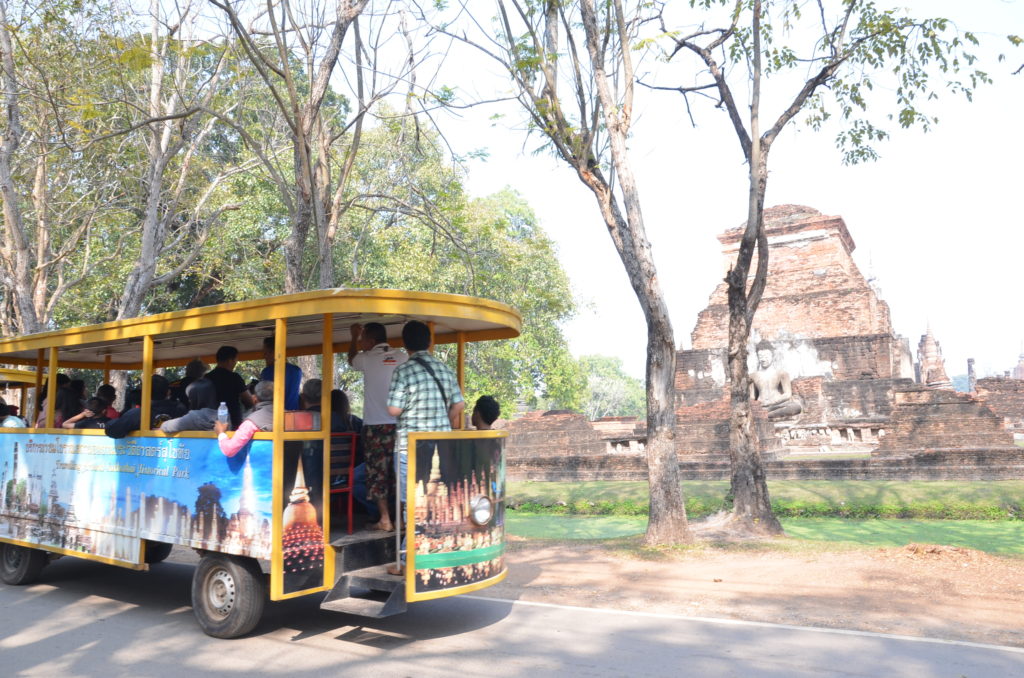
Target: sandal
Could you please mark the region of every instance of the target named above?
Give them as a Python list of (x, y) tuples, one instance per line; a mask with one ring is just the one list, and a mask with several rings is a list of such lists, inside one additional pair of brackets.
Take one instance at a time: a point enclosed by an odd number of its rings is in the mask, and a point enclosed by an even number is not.
[(394, 526), (386, 527), (382, 527), (380, 522), (375, 523), (364, 525), (364, 529), (371, 531), (377, 531), (394, 532)]
[(404, 576), (405, 572), (404, 566), (389, 565), (386, 570), (389, 575), (398, 576)]

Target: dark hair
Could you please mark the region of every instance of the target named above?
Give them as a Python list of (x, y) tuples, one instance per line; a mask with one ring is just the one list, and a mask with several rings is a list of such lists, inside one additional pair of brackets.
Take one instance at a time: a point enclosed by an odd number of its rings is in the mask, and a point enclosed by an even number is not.
[(217, 395), (215, 385), (209, 379), (201, 378), (190, 384), (186, 389), (188, 400), (190, 410), (209, 409), (216, 409), (218, 406)]
[(194, 359), (186, 365), (185, 372), (185, 377), (194, 381), (202, 377), (207, 372), (208, 368), (206, 363), (199, 359)]
[(387, 331), (383, 324), (375, 322), (371, 322), (366, 324), (363, 329), (363, 333), (374, 341), (375, 344), (378, 344), (387, 342)]
[(96, 395), (106, 401), (107, 405), (111, 406), (116, 399), (116, 390), (111, 384), (101, 384), (96, 391)]
[(55, 411), (59, 411), (63, 420), (66, 420), (82, 412), (82, 408), (81, 401), (77, 394), (73, 392), (70, 388), (65, 387), (58, 389), (55, 401)]
[(4, 402), (0, 401), (0, 418), (6, 418), (10, 413), (10, 406)]
[(216, 353), (215, 358), (218, 363), (233, 359), (238, 356), (238, 350), (233, 346), (224, 345), (219, 348)]
[(266, 349), (274, 349), (275, 345), (275, 339), (274, 335), (270, 335), (272, 336), (265, 337), (262, 342), (262, 346)]
[(331, 410), (340, 416), (343, 420), (347, 420), (350, 415), (350, 405), (348, 397), (343, 390), (337, 389), (331, 390)]
[(56, 378), (56, 383), (59, 388), (69, 384), (71, 380), (66, 374), (62, 373), (57, 373)]
[(477, 399), (473, 411), (479, 413), (480, 417), (489, 425), (499, 418), (500, 414), (500, 405), (493, 396), (485, 395)]
[(406, 323), (402, 331), (403, 343), (408, 351), (413, 352), (425, 350), (429, 348), (431, 339), (431, 334), (430, 329), (425, 323), (413, 320)]
[(106, 415), (107, 402), (103, 398), (93, 397), (86, 400), (86, 409), (91, 410), (96, 418), (105, 417)]
[(80, 379), (75, 379), (68, 382), (68, 387), (80, 398), (84, 397), (86, 393), (86, 385), (84, 380)]
[(757, 343), (755, 347), (755, 351), (761, 351), (763, 350), (774, 351), (774, 347), (772, 343), (766, 339), (763, 339)]
[(163, 400), (168, 397), (169, 387), (169, 382), (164, 376), (157, 374), (153, 374), (151, 378), (151, 396), (152, 400)]
[(141, 389), (136, 388), (128, 391), (125, 398), (125, 407), (122, 413), (126, 412), (138, 406), (141, 406), (141, 400), (142, 394)]

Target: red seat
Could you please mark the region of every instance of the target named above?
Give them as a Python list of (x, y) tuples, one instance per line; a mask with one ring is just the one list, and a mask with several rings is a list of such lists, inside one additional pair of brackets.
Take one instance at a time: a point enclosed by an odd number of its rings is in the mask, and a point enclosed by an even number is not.
[(331, 433), (329, 477), (331, 501), (335, 495), (347, 494), (347, 529), (349, 535), (353, 533), (353, 482), (355, 462), (355, 454), (358, 438), (358, 434), (354, 432)]

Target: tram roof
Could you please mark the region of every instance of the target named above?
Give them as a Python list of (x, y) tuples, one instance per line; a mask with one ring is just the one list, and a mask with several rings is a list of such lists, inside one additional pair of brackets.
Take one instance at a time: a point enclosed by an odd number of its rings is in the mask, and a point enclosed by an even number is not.
[(8, 369), (0, 368), (0, 389), (26, 388), (35, 385), (36, 380), (35, 371), (29, 370)]
[(144, 336), (153, 336), (155, 366), (182, 365), (197, 357), (211, 363), (220, 345), (236, 346), (241, 360), (261, 358), (263, 338), (273, 335), (277, 318), (287, 319), (287, 355), (320, 354), (324, 314), (331, 314), (335, 352), (347, 352), (352, 324), (378, 322), (386, 327), (389, 343), (401, 345), (401, 327), (410, 319), (434, 324), (435, 343), (453, 343), (461, 336), (467, 342), (513, 338), (520, 334), (522, 317), (509, 305), (481, 298), (460, 295), (396, 290), (339, 288), (313, 291), (195, 308), (23, 336), (0, 339), (0, 363), (36, 365), (39, 350), (58, 346), (60, 367), (103, 368), (108, 360), (112, 369), (140, 369)]

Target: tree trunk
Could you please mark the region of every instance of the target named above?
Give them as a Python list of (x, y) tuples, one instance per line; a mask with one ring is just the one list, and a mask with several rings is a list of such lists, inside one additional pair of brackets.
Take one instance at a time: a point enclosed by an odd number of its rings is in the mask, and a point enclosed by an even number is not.
[(648, 329), (646, 374), (647, 386), (647, 437), (646, 452), (650, 495), (649, 520), (644, 542), (650, 544), (690, 543), (693, 537), (688, 524), (682, 492), (674, 439), (675, 413), (675, 348), (671, 324), (645, 234), (633, 232), (620, 210), (611, 189), (598, 168), (593, 167), (588, 171), (580, 171), (579, 176), (595, 195), (602, 215), (642, 308)]
[(29, 245), (24, 228), (23, 217), (19, 204), (20, 197), (15, 185), (15, 180), (12, 168), (14, 156), (20, 145), (22, 132), (19, 97), (21, 92), (14, 61), (13, 47), (6, 14), (6, 3), (0, 3), (0, 67), (4, 116), (3, 136), (0, 140), (0, 200), (4, 225), (4, 238), (0, 248), (3, 259), (3, 282), (12, 298), (12, 305), (16, 314), (16, 325), (21, 333), (34, 333), (42, 330), (45, 321), (37, 317), (33, 304), (32, 267), (30, 259)]
[(738, 287), (730, 280), (728, 291), (729, 309), (729, 337), (728, 360), (730, 379), (731, 416), (730, 421), (730, 457), (731, 465), (730, 494), (733, 503), (732, 518), (737, 527), (754, 534), (782, 534), (782, 527), (772, 512), (765, 474), (758, 447), (760, 442), (752, 435), (752, 415), (750, 399), (750, 385), (747, 362), (747, 343), (750, 332), (746, 311), (745, 279)]
[[(781, 525), (772, 512), (765, 474), (759, 450), (759, 442), (752, 434), (752, 418), (747, 347), (754, 315), (766, 282), (768, 259), (768, 251), (763, 222), (763, 207), (767, 176), (767, 149), (763, 149), (755, 132), (751, 149), (748, 218), (735, 265), (727, 274), (729, 317), (729, 335), (728, 358), (731, 409), (730, 428), (730, 459), (731, 463), (730, 496), (733, 502), (732, 521), (736, 527), (753, 534), (777, 535), (783, 533)], [(748, 288), (748, 276), (755, 246), (758, 251), (758, 262), (753, 282)]]

